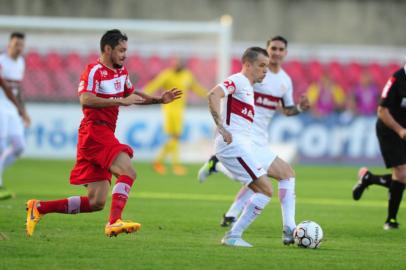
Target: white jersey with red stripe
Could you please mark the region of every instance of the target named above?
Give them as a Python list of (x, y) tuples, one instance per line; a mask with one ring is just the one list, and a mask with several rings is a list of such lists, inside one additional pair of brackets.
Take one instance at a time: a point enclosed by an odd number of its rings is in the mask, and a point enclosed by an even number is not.
[[(128, 73), (125, 67), (115, 69), (111, 69), (105, 66), (102, 63), (98, 62), (97, 63), (89, 64), (82, 74), (78, 90), (79, 95), (86, 92), (91, 93), (102, 98), (122, 98), (129, 95), (134, 91), (134, 87), (131, 83)], [(92, 108), (83, 106), (84, 117), (82, 122), (91, 121), (100, 121), (104, 122), (114, 129), (115, 129), (118, 113), (118, 106), (114, 106), (102, 108)]]
[(222, 101), (222, 105), (221, 110), (224, 128), (232, 134), (233, 141), (229, 146), (223, 141), (223, 137), (218, 132), (216, 135), (215, 144), (216, 152), (218, 153), (234, 145), (249, 145), (250, 143), (251, 128), (254, 118), (254, 95), (253, 88), (247, 77), (241, 73), (236, 73), (227, 78), (228, 79), (221, 83), (219, 85), (224, 92), (225, 97)]
[(252, 128), (252, 136), (251, 136), (253, 143), (262, 146), (268, 145), (269, 139), (269, 126), (272, 118), (280, 101), (284, 107), (294, 106), (292, 81), (290, 77), (282, 68), (278, 73), (274, 73), (268, 70), (263, 82), (254, 84), (254, 95), (255, 113), (254, 122)]
[[(21, 55), (16, 59), (9, 57), (7, 53), (2, 53), (4, 54), (0, 54), (0, 77), (4, 79), (12, 89), (14, 95), (17, 95), (18, 93), (21, 82), (23, 80), (25, 68), (25, 63), (24, 59)], [(15, 105), (9, 100), (5, 94), (4, 90), (0, 86), (0, 98), (1, 106), (5, 109), (9, 109), (16, 110)]]

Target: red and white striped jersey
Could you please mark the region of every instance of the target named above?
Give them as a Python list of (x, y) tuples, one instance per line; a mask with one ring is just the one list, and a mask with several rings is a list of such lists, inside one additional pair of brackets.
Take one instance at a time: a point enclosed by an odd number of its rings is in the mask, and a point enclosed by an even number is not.
[(269, 138), (269, 126), (278, 104), (281, 102), (283, 107), (294, 106), (293, 93), (293, 88), (291, 79), (285, 71), (281, 69), (278, 73), (274, 73), (268, 70), (263, 82), (254, 84), (254, 95), (255, 113), (254, 122), (252, 128), (252, 141), (257, 144), (262, 145), (267, 145)]
[[(221, 114), (222, 112), (223, 126), (233, 135), (233, 142), (244, 143), (250, 142), (250, 132), (252, 124), (254, 120), (254, 95), (253, 88), (247, 77), (241, 73), (236, 73), (227, 78), (228, 79), (218, 85), (224, 90), (225, 97), (222, 101)], [(220, 137), (216, 141), (216, 147), (219, 152), (222, 148), (227, 146)], [(217, 137), (221, 136), (219, 133)]]
[[(129, 95), (134, 91), (134, 87), (131, 82), (127, 71), (125, 67), (117, 69), (111, 69), (105, 66), (102, 63), (98, 62), (97, 63), (89, 64), (84, 71), (81, 76), (78, 92), (79, 95), (86, 92), (91, 93), (102, 98), (122, 98)], [(92, 108), (83, 106), (84, 117), (82, 121), (103, 121), (109, 124), (114, 130), (115, 128), (119, 110), (118, 106), (114, 106), (102, 108)]]
[[(21, 82), (23, 79), (25, 68), (25, 63), (24, 58), (20, 55), (16, 60), (9, 57), (7, 53), (2, 53), (4, 54), (0, 54), (0, 77), (4, 79), (8, 84), (12, 88), (14, 95), (17, 95)], [(15, 108), (14, 104), (7, 98), (2, 88), (0, 88), (0, 102), (4, 102), (3, 107), (8, 107)]]

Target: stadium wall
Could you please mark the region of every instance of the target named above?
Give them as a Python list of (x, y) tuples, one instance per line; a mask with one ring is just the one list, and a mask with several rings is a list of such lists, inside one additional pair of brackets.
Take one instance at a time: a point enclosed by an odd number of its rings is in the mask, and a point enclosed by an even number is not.
[(234, 19), (234, 40), (239, 41), (262, 41), (270, 35), (283, 34), (293, 43), (314, 44), (324, 43), (329, 44), (366, 44), (400, 46), (406, 45), (406, 36), (402, 27), (406, 1), (396, 0), (389, 0), (385, 1), (373, 0), (352, 1), (348, 0), (298, 0), (294, 1), (272, 0), (163, 0), (89, 0), (85, 1), (77, 0), (66, 1), (62, 0), (12, 0), (0, 0), (0, 14), (9, 15), (87, 17), (127, 18), (136, 19), (177, 20), (217, 20), (222, 14), (231, 14)]
[[(305, 164), (353, 164), (360, 163), (374, 165), (382, 164), (377, 141), (374, 131), (375, 117), (354, 117), (348, 114), (332, 115), (326, 118), (317, 118), (306, 114), (299, 117), (276, 116), (270, 128), (271, 144), (270, 149), (278, 153), (281, 157)], [(27, 105), (34, 124), (27, 132), (27, 149), (24, 156), (35, 158), (54, 158), (71, 159), (75, 158), (78, 126), (82, 117), (80, 106), (73, 104), (40, 104), (36, 103)], [(143, 107), (121, 108), (116, 136), (123, 142), (132, 146), (135, 150), (135, 161), (148, 161), (153, 159), (159, 148), (166, 138), (163, 132), (161, 112), (158, 106), (154, 107), (149, 106), (149, 108)], [(205, 107), (188, 109), (185, 115), (185, 129), (182, 136), (181, 159), (185, 162), (200, 162), (206, 160), (213, 152), (214, 125), (208, 111)]]

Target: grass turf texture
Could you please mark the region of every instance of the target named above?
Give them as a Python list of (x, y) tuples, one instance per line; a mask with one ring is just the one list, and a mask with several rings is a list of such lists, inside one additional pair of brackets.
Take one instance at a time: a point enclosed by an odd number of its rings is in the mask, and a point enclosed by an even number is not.
[[(134, 164), (139, 174), (123, 216), (143, 224), (139, 233), (109, 238), (104, 235), (104, 226), (108, 217), (111, 198), (107, 201), (106, 208), (101, 212), (76, 215), (51, 214), (44, 217), (38, 225), (33, 237), (29, 239), (25, 236), (24, 226), (25, 218), (25, 200), (32, 198), (51, 200), (86, 193), (82, 187), (70, 186), (67, 180), (73, 161), (30, 160), (26, 159), (20, 161), (5, 173), (6, 187), (16, 193), (16, 198), (0, 201), (0, 269), (237, 269), (394, 269), (406, 263), (404, 240), (406, 236), (406, 227), (396, 231), (383, 231), (382, 226), (385, 219), (387, 191), (383, 188), (375, 186), (366, 191), (361, 201), (355, 203), (351, 198), (351, 189), (355, 182), (357, 167), (338, 167), (296, 166), (297, 180), (297, 222), (304, 220), (314, 220), (322, 226), (325, 236), (325, 241), (318, 250), (302, 249), (294, 246), (284, 247), (281, 242), (281, 219), (279, 202), (276, 195), (263, 213), (245, 233), (244, 238), (255, 246), (250, 249), (224, 247), (219, 244), (225, 230), (219, 226), (220, 218), (230, 204), (240, 185), (219, 174), (212, 177), (204, 184), (199, 184), (195, 177), (198, 165), (188, 166), (189, 175), (181, 177), (172, 175), (160, 176), (152, 172), (150, 164)], [(406, 224), (405, 206), (400, 211), (399, 222)], [(277, 191), (276, 182), (273, 189)]]

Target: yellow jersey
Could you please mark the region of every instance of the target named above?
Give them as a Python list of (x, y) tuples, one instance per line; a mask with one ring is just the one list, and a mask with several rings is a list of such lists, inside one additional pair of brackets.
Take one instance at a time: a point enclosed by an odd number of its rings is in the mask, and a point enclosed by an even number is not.
[(187, 93), (191, 90), (201, 97), (206, 97), (208, 92), (204, 87), (199, 84), (193, 74), (187, 69), (183, 69), (177, 72), (176, 70), (170, 68), (164, 70), (159, 74), (154, 79), (144, 86), (144, 92), (147, 94), (151, 94), (157, 91), (162, 89), (169, 90), (173, 88), (177, 88), (182, 91), (182, 96), (181, 98), (163, 106), (165, 110), (181, 110), (185, 107), (187, 100)]

